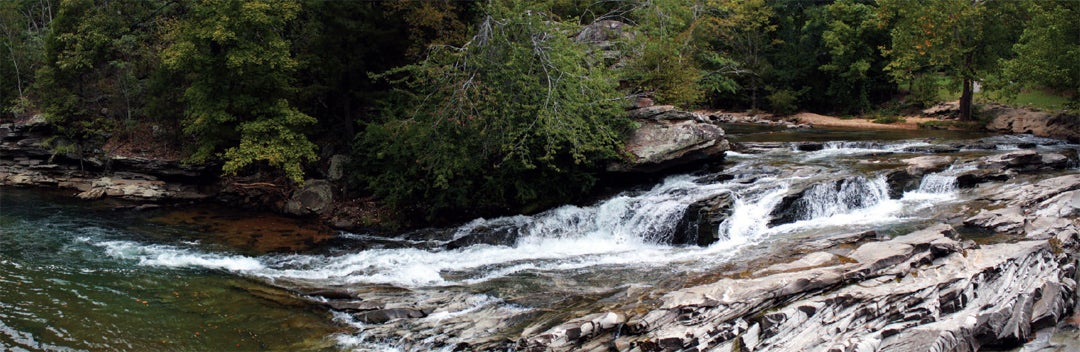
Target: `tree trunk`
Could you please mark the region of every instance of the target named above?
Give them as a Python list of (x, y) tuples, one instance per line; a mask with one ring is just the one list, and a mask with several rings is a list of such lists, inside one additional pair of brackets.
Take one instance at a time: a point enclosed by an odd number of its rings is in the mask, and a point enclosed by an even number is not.
[(974, 81), (972, 77), (975, 76), (971, 72), (971, 68), (973, 60), (973, 53), (969, 53), (965, 56), (963, 72), (963, 83), (962, 92), (959, 103), (960, 121), (970, 121), (974, 120), (972, 111), (973, 93), (974, 95), (973, 87)]
[(965, 121), (969, 121), (973, 120), (972, 108), (973, 94), (973, 80), (969, 78), (963, 78), (963, 88), (959, 103), (960, 120)]

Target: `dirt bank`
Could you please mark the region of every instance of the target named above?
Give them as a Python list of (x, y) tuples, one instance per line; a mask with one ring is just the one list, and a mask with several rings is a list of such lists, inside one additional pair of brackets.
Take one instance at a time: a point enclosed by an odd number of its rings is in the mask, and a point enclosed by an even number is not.
[(894, 129), (915, 130), (920, 128), (918, 124), (931, 121), (939, 121), (943, 119), (933, 117), (905, 116), (900, 121), (888, 124), (880, 123), (876, 123), (870, 120), (859, 118), (844, 119), (832, 116), (829, 116), (806, 112), (802, 112), (790, 117), (800, 124), (807, 124), (816, 127), (837, 127), (854, 128), (877, 129)]

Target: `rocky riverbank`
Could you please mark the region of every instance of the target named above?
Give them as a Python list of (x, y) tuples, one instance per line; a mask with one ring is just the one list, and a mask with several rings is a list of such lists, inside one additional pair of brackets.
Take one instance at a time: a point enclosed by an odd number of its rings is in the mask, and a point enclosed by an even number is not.
[[(317, 174), (323, 178), (307, 179), (302, 187), (291, 186), (286, 182), (267, 182), (254, 178), (221, 178), (219, 165), (191, 166), (178, 161), (88, 153), (92, 157), (82, 157), (69, 153), (58, 153), (46, 143), (53, 139), (52, 130), (41, 117), (22, 123), (5, 123), (0, 126), (0, 185), (18, 187), (41, 187), (65, 190), (80, 199), (91, 200), (107, 197), (130, 201), (138, 208), (178, 202), (215, 201), (251, 209), (264, 210), (295, 216), (313, 218), (339, 229), (355, 231), (379, 224), (380, 209), (371, 200), (351, 199), (344, 193), (347, 157), (343, 155), (333, 155)], [(657, 175), (676, 168), (721, 161), (725, 151), (730, 149), (723, 130), (698, 114), (682, 111), (670, 106), (649, 106), (629, 110), (628, 115), (640, 126), (629, 137), (626, 143), (627, 161), (608, 166), (609, 179), (627, 179), (624, 175)]]

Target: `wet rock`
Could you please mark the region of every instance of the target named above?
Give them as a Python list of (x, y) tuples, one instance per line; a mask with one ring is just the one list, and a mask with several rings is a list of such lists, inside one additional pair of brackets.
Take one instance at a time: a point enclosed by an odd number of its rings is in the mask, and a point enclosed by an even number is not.
[(915, 158), (902, 159), (901, 161), (908, 165), (905, 170), (908, 173), (914, 176), (920, 176), (928, 173), (939, 172), (952, 165), (956, 158), (949, 156), (920, 156)]
[(671, 244), (694, 244), (700, 246), (707, 246), (719, 240), (719, 226), (734, 212), (734, 199), (731, 193), (723, 193), (716, 196), (693, 203), (689, 206), (676, 227)]
[(801, 151), (808, 152), (819, 151), (824, 150), (825, 146), (824, 143), (805, 142), (807, 143), (799, 143), (795, 145), (795, 149)]
[(1009, 179), (1010, 175), (1003, 172), (983, 169), (975, 169), (973, 170), (963, 171), (956, 176), (957, 182), (957, 187), (962, 188), (972, 188), (986, 182), (999, 181), (1004, 181)]
[(977, 164), (980, 169), (990, 170), (999, 172), (1012, 171), (1025, 173), (1034, 172), (1065, 169), (1077, 164), (1077, 154), (1075, 150), (1069, 150), (1057, 152), (1029, 150), (1020, 150), (1011, 152), (984, 157), (979, 159)]
[(893, 170), (889, 171), (884, 174), (886, 182), (889, 187), (889, 197), (895, 199), (901, 198), (905, 192), (916, 190), (920, 186), (921, 177), (913, 175), (906, 170), (901, 169), (899, 170)]
[(978, 213), (964, 220), (965, 225), (988, 229), (998, 232), (1025, 236), (1032, 239), (1047, 239), (1055, 237), (1060, 240), (1080, 236), (1080, 226), (1074, 220), (1080, 216), (1080, 173), (1042, 180), (1032, 185), (991, 194), (989, 200), (994, 201), (999, 208), (982, 210)]
[(543, 349), (562, 348), (572, 347), (576, 342), (605, 333), (609, 333), (616, 327), (625, 322), (625, 317), (613, 312), (605, 312), (588, 315), (565, 323), (550, 329), (529, 339), (525, 345), (536, 347)]
[(472, 228), (468, 233), (453, 240), (446, 244), (446, 249), (454, 249), (466, 247), (479, 244), (502, 245), (511, 245), (515, 243), (520, 235), (520, 227), (516, 226), (495, 226), (481, 225)]
[(1025, 227), (1027, 220), (1023, 213), (1023, 209), (1014, 206), (1000, 209), (990, 210), (984, 209), (974, 216), (967, 218), (964, 223), (969, 226), (976, 226), (991, 229), (996, 232), (1019, 234)]
[[(325, 302), (327, 307), (338, 311), (349, 312), (365, 312), (379, 310), (383, 309), (385, 306), (383, 303), (366, 301), (361, 301), (349, 300), (347, 301), (335, 300)], [(371, 319), (375, 319), (375, 317), (368, 317)]]
[(364, 323), (371, 324), (382, 324), (396, 320), (421, 318), (428, 315), (419, 310), (407, 308), (391, 308), (387, 309), (382, 309), (354, 314), (353, 316)]
[(757, 275), (761, 275), (769, 273), (776, 273), (789, 272), (799, 270), (804, 270), (838, 263), (839, 257), (835, 254), (824, 252), (815, 252), (803, 256), (794, 262), (775, 264), (754, 273)]
[(907, 165), (904, 169), (892, 170), (885, 172), (884, 175), (889, 188), (889, 197), (894, 199), (901, 198), (905, 192), (917, 190), (924, 175), (944, 170), (953, 164), (956, 158), (949, 156), (920, 156), (901, 160)]
[(833, 181), (828, 181), (812, 184), (803, 189), (791, 192), (780, 201), (770, 214), (770, 227), (820, 216), (828, 216), (840, 211), (864, 208), (877, 203), (888, 196), (887, 191), (883, 195), (878, 192), (868, 179), (860, 176), (856, 176)]
[(845, 244), (850, 244), (876, 238), (880, 235), (875, 231), (865, 231), (863, 232), (844, 233), (816, 239), (811, 241), (801, 241), (795, 246), (794, 250), (801, 252), (807, 252), (823, 250)]
[(290, 214), (301, 216), (307, 215), (320, 214), (328, 210), (333, 204), (333, 192), (332, 185), (328, 182), (324, 180), (310, 180), (305, 183), (304, 188), (295, 191), (293, 195), (287, 202), (285, 206), (285, 211)]

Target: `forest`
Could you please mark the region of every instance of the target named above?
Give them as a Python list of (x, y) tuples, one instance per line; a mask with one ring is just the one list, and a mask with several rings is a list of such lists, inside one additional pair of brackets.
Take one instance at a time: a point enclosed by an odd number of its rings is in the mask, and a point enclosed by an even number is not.
[(1069, 98), (1072, 109), (1080, 104), (1080, 8), (1080, 2), (1025, 0), (504, 0), (463, 1), (93, 0), (0, 0), (0, 122), (23, 121), (40, 115), (56, 133), (48, 143), (55, 152), (79, 156), (133, 154), (220, 166), (222, 175), (255, 175), (269, 182), (299, 186), (313, 170), (324, 169), (332, 155), (349, 155), (348, 190), (351, 197), (373, 197), (399, 215), (431, 219), (536, 210), (588, 194), (607, 164), (623, 157), (623, 137), (636, 126), (624, 112), (639, 96), (679, 107), (762, 111), (780, 114), (809, 111), (839, 115), (893, 114), (938, 103), (944, 91), (959, 95), (961, 119), (977, 120), (975, 86), (1006, 98), (1031, 89)]

